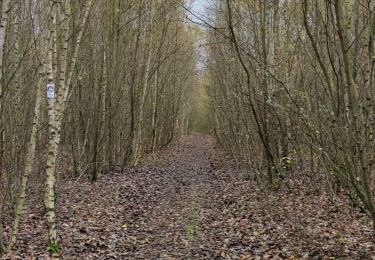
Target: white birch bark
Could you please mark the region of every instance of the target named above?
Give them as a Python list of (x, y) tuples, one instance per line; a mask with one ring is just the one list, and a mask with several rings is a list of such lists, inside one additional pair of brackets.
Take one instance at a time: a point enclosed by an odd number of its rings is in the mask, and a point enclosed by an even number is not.
[[(55, 98), (48, 98), (48, 122), (49, 136), (48, 147), (47, 162), (45, 188), (45, 194), (44, 201), (46, 213), (48, 224), (48, 235), (50, 244), (55, 244), (57, 241), (57, 236), (55, 220), (55, 165), (56, 161), (55, 158), (57, 154), (57, 143), (54, 142), (56, 136), (55, 123)], [(48, 84), (55, 84), (54, 79), (54, 66), (55, 62), (53, 61), (55, 56), (56, 36), (56, 7), (54, 1), (51, 1), (51, 5), (52, 5), (49, 23), (50, 23), (50, 29), (48, 42), (49, 44), (49, 48), (47, 56), (46, 65), (47, 78)]]
[[(68, 95), (70, 91), (70, 86), (73, 73), (77, 60), (84, 27), (88, 19), (92, 4), (92, 0), (87, 0), (85, 5), (84, 14), (79, 24), (75, 44), (74, 42), (72, 57), (70, 63), (69, 71), (66, 71), (67, 65), (68, 36), (68, 32), (70, 17), (70, 0), (66, 0), (65, 5), (64, 29), (63, 33), (64, 42), (62, 48), (62, 52), (60, 60), (59, 85), (57, 99), (48, 99), (49, 131), (47, 169), (46, 168), (45, 195), (45, 205), (48, 224), (49, 244), (57, 244), (56, 217), (55, 209), (56, 195), (55, 191), (56, 185), (56, 164), (58, 151), (61, 135), (61, 127), (64, 113), (68, 99)], [(47, 72), (49, 83), (53, 83), (52, 54), (52, 50), (50, 50), (49, 59), (50, 60)], [(53, 31), (51, 33), (53, 36)]]

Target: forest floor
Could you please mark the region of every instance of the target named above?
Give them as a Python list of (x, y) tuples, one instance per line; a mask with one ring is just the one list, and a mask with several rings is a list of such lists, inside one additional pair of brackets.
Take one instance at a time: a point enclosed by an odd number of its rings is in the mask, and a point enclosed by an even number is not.
[[(213, 138), (198, 133), (180, 140), (156, 156), (151, 156), (145, 159), (141, 166), (126, 170), (121, 173), (112, 173), (102, 177), (93, 184), (88, 181), (60, 181), (58, 194), (58, 226), (61, 251), (52, 257), (64, 259), (275, 259), (375, 259), (375, 248), (372, 238), (371, 224), (365, 215), (349, 207), (347, 200), (340, 196), (333, 198), (325, 193), (318, 195), (311, 193), (307, 187), (299, 187), (291, 192), (281, 190), (272, 192), (260, 190), (255, 182), (240, 177), (233, 169), (233, 164), (215, 145)], [(51, 256), (46, 251), (46, 226), (41, 202), (29, 202), (21, 227), (19, 240), (15, 251), (5, 256), (4, 259), (47, 259)]]

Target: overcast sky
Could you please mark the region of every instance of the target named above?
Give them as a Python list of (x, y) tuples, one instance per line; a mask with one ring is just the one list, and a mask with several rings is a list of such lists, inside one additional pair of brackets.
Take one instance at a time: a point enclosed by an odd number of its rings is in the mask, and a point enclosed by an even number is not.
[[(205, 15), (205, 6), (209, 5), (208, 4), (208, 0), (193, 0), (191, 7), (191, 11), (196, 15), (203, 18)], [(194, 21), (195, 21), (199, 22), (200, 21), (193, 17), (190, 18)]]
[[(202, 21), (197, 18), (198, 17), (199, 17), (203, 20), (207, 20), (206, 17), (206, 11), (205, 7), (209, 7), (209, 1), (211, 0), (192, 0), (191, 5), (188, 6), (190, 10), (194, 15), (189, 15), (189, 18), (193, 21), (199, 24), (202, 24)], [(198, 47), (206, 42), (206, 38), (204, 35), (203, 38), (197, 38), (196, 41), (197, 48), (196, 49), (198, 56), (197, 70), (200, 71), (200, 75), (201, 76), (204, 74), (201, 74), (203, 71), (205, 66), (205, 62), (206, 52), (204, 48), (200, 47)], [(202, 29), (207, 29), (204, 27), (202, 27)], [(194, 17), (195, 14), (197, 17)]]
[(202, 0), (195, 0), (193, 3), (192, 7), (195, 12), (199, 13), (203, 13), (204, 11), (204, 2), (206, 1)]

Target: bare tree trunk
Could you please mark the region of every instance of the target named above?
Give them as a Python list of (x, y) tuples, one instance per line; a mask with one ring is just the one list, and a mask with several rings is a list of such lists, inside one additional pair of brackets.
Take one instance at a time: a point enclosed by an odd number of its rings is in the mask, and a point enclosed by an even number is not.
[(4, 69), (3, 67), (4, 47), (6, 35), (7, 26), (8, 22), (8, 16), (10, 0), (2, 0), (1, 12), (0, 31), (0, 257), (4, 251), (4, 246), (2, 237), (3, 231), (3, 212), (5, 196), (5, 177), (3, 164), (4, 156), (4, 132), (3, 111), (3, 98), (4, 94), (3, 81), (4, 81), (3, 76)]
[(152, 153), (154, 154), (156, 150), (157, 132), (157, 125), (156, 127), (157, 121), (157, 105), (158, 87), (158, 79), (159, 73), (157, 68), (155, 75), (155, 82), (153, 99), (152, 108)]
[[(70, 12), (70, 1), (66, 0), (64, 28), (64, 40), (60, 64), (60, 73), (58, 94), (58, 98), (48, 98), (49, 123), (48, 154), (45, 185), (46, 189), (45, 196), (45, 205), (48, 223), (49, 244), (57, 246), (56, 216), (55, 210), (56, 196), (56, 163), (61, 134), (61, 128), (63, 117), (69, 96), (71, 80), (78, 57), (79, 48), (81, 43), (84, 26), (87, 22), (90, 11), (91, 10), (92, 0), (86, 0), (83, 17), (79, 24), (75, 42), (74, 41), (73, 50), (69, 71), (66, 71), (67, 63), (68, 31)], [(52, 71), (51, 69), (53, 63), (52, 57), (49, 57), (48, 67), (47, 72), (49, 85), (50, 84), (54, 85), (53, 69)], [(56, 20), (54, 11), (50, 23), (55, 24)], [(55, 29), (51, 29), (51, 34), (55, 34)], [(49, 56), (53, 56), (52, 54), (53, 50), (51, 50)]]
[(55, 211), (55, 185), (56, 181), (55, 172), (55, 167), (58, 145), (56, 141), (56, 128), (55, 100), (56, 98), (55, 87), (54, 60), (56, 44), (56, 19), (57, 7), (53, 0), (51, 3), (51, 12), (49, 20), (50, 27), (48, 43), (49, 48), (46, 63), (47, 80), (48, 82), (47, 87), (48, 109), (48, 127), (49, 131), (48, 146), (47, 162), (45, 188), (45, 194), (44, 201), (48, 225), (48, 229), (49, 245), (52, 246), (57, 245), (57, 235), (55, 219), (56, 218)]
[(44, 64), (40, 64), (41, 68), (39, 74), (39, 79), (36, 86), (37, 90), (36, 94), (34, 111), (33, 116), (32, 130), (31, 130), (29, 142), (27, 146), (26, 156), (24, 170), (21, 182), (20, 190), (18, 195), (14, 217), (11, 236), (10, 242), (8, 246), (8, 250), (11, 250), (14, 246), (16, 242), (19, 228), (19, 224), (21, 219), (21, 215), (23, 210), (26, 196), (26, 191), (28, 183), (29, 177), (32, 172), (34, 164), (35, 153), (37, 138), (37, 132), (40, 126), (40, 111), (41, 103), (43, 96), (42, 94), (44, 89), (43, 83), (44, 75), (44, 70), (43, 68)]
[(107, 144), (106, 135), (107, 137), (106, 131), (107, 127), (107, 111), (106, 107), (107, 91), (107, 66), (106, 62), (107, 62), (106, 54), (104, 51), (103, 56), (103, 61), (102, 82), (102, 90), (101, 88), (102, 93), (101, 114), (101, 132), (100, 134), (101, 138), (101, 142), (103, 145), (102, 150), (101, 148), (102, 154), (102, 160), (101, 171), (106, 171), (108, 170), (107, 163), (108, 163)]

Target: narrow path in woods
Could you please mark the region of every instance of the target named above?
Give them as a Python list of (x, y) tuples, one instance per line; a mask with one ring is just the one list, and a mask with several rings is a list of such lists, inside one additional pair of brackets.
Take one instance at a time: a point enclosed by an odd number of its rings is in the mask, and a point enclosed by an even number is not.
[[(145, 203), (146, 207), (135, 212), (134, 218), (130, 217), (124, 222), (129, 222), (128, 230), (123, 237), (127, 241), (119, 244), (117, 251), (131, 251), (128, 256), (136, 256), (141, 258), (180, 257), (209, 256), (213, 254), (212, 249), (204, 247), (204, 241), (211, 238), (206, 236), (202, 238), (201, 235), (204, 231), (204, 227), (213, 220), (212, 209), (216, 207), (215, 194), (220, 190), (220, 184), (213, 174), (213, 170), (209, 158), (209, 149), (212, 144), (210, 139), (205, 136), (194, 136), (185, 140), (183, 144), (171, 153), (168, 153), (166, 161), (160, 163), (164, 166), (151, 170), (147, 167), (139, 169), (148, 175), (145, 185), (141, 184), (147, 194)], [(134, 195), (125, 191), (124, 194), (127, 199), (131, 199)]]
[[(255, 183), (236, 174), (231, 163), (221, 150), (216, 147), (213, 138), (202, 134), (196, 134), (184, 138), (156, 156), (149, 156), (142, 162), (141, 166), (120, 172), (115, 172), (102, 177), (94, 183), (83, 181), (60, 181), (58, 206), (60, 246), (62, 251), (55, 256), (64, 259), (271, 259), (329, 259), (326, 257), (339, 257), (345, 259), (369, 258), (375, 252), (371, 237), (371, 229), (367, 218), (362, 214), (349, 208), (346, 201), (338, 199), (333, 203), (329, 200), (328, 196), (313, 194), (301, 186), (294, 195), (286, 192), (273, 193), (261, 191)], [(7, 257), (47, 259), (49, 255), (46, 251), (46, 226), (41, 203), (30, 202), (22, 224), (17, 250)]]

